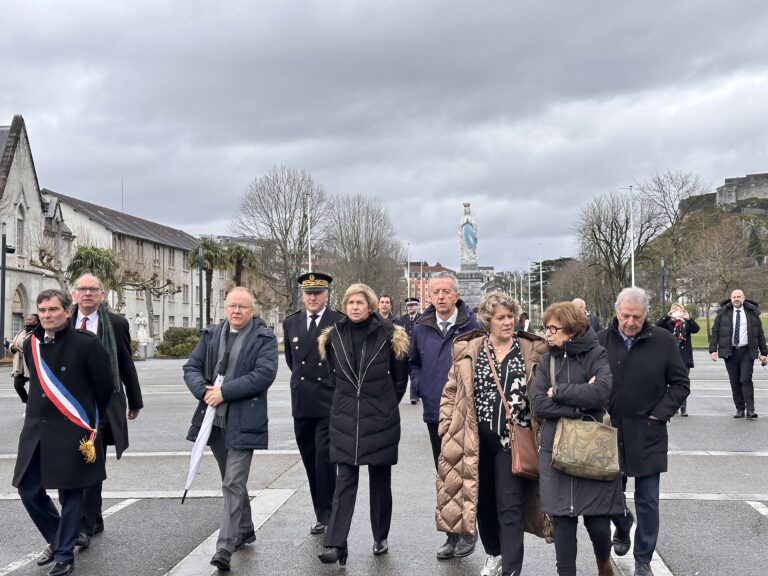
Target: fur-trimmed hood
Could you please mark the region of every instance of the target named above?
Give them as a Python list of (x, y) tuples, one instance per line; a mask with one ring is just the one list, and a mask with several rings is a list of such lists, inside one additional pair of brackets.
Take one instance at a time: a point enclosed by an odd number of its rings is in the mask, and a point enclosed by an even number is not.
[[(398, 361), (408, 357), (410, 343), (408, 334), (401, 326), (394, 324), (389, 320), (385, 319), (376, 312), (372, 314), (373, 318), (369, 333), (381, 328), (386, 329), (392, 327), (391, 339), (393, 352)], [(321, 360), (325, 360), (327, 356), (327, 349), (330, 344), (331, 334), (332, 330), (337, 326), (344, 327), (345, 324), (351, 322), (348, 318), (344, 318), (332, 326), (328, 327), (323, 330), (318, 338), (318, 347)]]

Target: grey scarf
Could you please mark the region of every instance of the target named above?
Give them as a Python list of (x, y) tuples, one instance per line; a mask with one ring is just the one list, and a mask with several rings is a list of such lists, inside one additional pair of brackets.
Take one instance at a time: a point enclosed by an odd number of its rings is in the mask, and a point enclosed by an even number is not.
[[(252, 319), (246, 326), (236, 332), (230, 332), (230, 328), (228, 322), (225, 323), (221, 331), (218, 352), (217, 366), (213, 374), (217, 375), (221, 373), (222, 363), (226, 350), (227, 338), (234, 339), (224, 373), (224, 382), (234, 377), (240, 353), (244, 342), (253, 325)], [(213, 425), (222, 429), (226, 429), (226, 419), (228, 404), (227, 402), (223, 402), (216, 407), (216, 413), (214, 419)]]

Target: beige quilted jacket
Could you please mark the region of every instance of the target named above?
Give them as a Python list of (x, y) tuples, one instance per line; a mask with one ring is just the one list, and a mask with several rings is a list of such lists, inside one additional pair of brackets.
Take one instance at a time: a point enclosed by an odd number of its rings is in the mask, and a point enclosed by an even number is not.
[[(438, 531), (462, 534), (475, 534), (478, 497), (478, 477), (479, 435), (474, 400), (474, 375), (476, 361), (486, 334), (478, 329), (458, 337), (453, 346), (453, 362), (441, 400), (438, 433), (442, 438), (441, 453), (438, 459), (436, 523)], [(532, 380), (534, 368), (540, 355), (547, 351), (546, 340), (535, 335), (521, 332), (517, 336), (523, 355), (528, 383)], [(534, 430), (538, 431), (538, 425), (534, 419)]]

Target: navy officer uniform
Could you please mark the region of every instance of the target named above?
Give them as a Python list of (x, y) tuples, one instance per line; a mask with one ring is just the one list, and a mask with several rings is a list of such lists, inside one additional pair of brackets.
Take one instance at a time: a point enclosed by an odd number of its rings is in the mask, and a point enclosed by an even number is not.
[(333, 280), (329, 275), (315, 272), (303, 274), (297, 278), (305, 308), (285, 318), (283, 325), (285, 358), (291, 373), (290, 385), (295, 437), (308, 478), (316, 520), (309, 530), (313, 534), (323, 533), (329, 521), (336, 480), (336, 469), (330, 458), (329, 422), (334, 389), (325, 363), (321, 361), (317, 341), (322, 331), (344, 317), (340, 312), (330, 309), (327, 305), (330, 284)]
[[(415, 322), (422, 315), (419, 311), (420, 301), (417, 297), (409, 297), (404, 300), (406, 307), (407, 313), (399, 317), (394, 323), (404, 328), (410, 339)], [(411, 404), (417, 404), (419, 400), (418, 391), (414, 381), (411, 378), (410, 383), (410, 400)], [(409, 377), (410, 375), (410, 367), (409, 369)]]

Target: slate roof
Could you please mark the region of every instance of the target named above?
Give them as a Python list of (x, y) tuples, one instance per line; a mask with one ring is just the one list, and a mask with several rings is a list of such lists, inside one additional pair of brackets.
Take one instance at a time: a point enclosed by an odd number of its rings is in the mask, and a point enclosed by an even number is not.
[(59, 199), (62, 203), (67, 205), (77, 212), (100, 224), (112, 232), (135, 238), (184, 250), (190, 250), (197, 244), (197, 238), (181, 230), (160, 224), (94, 204), (43, 188), (42, 193), (47, 196)]

